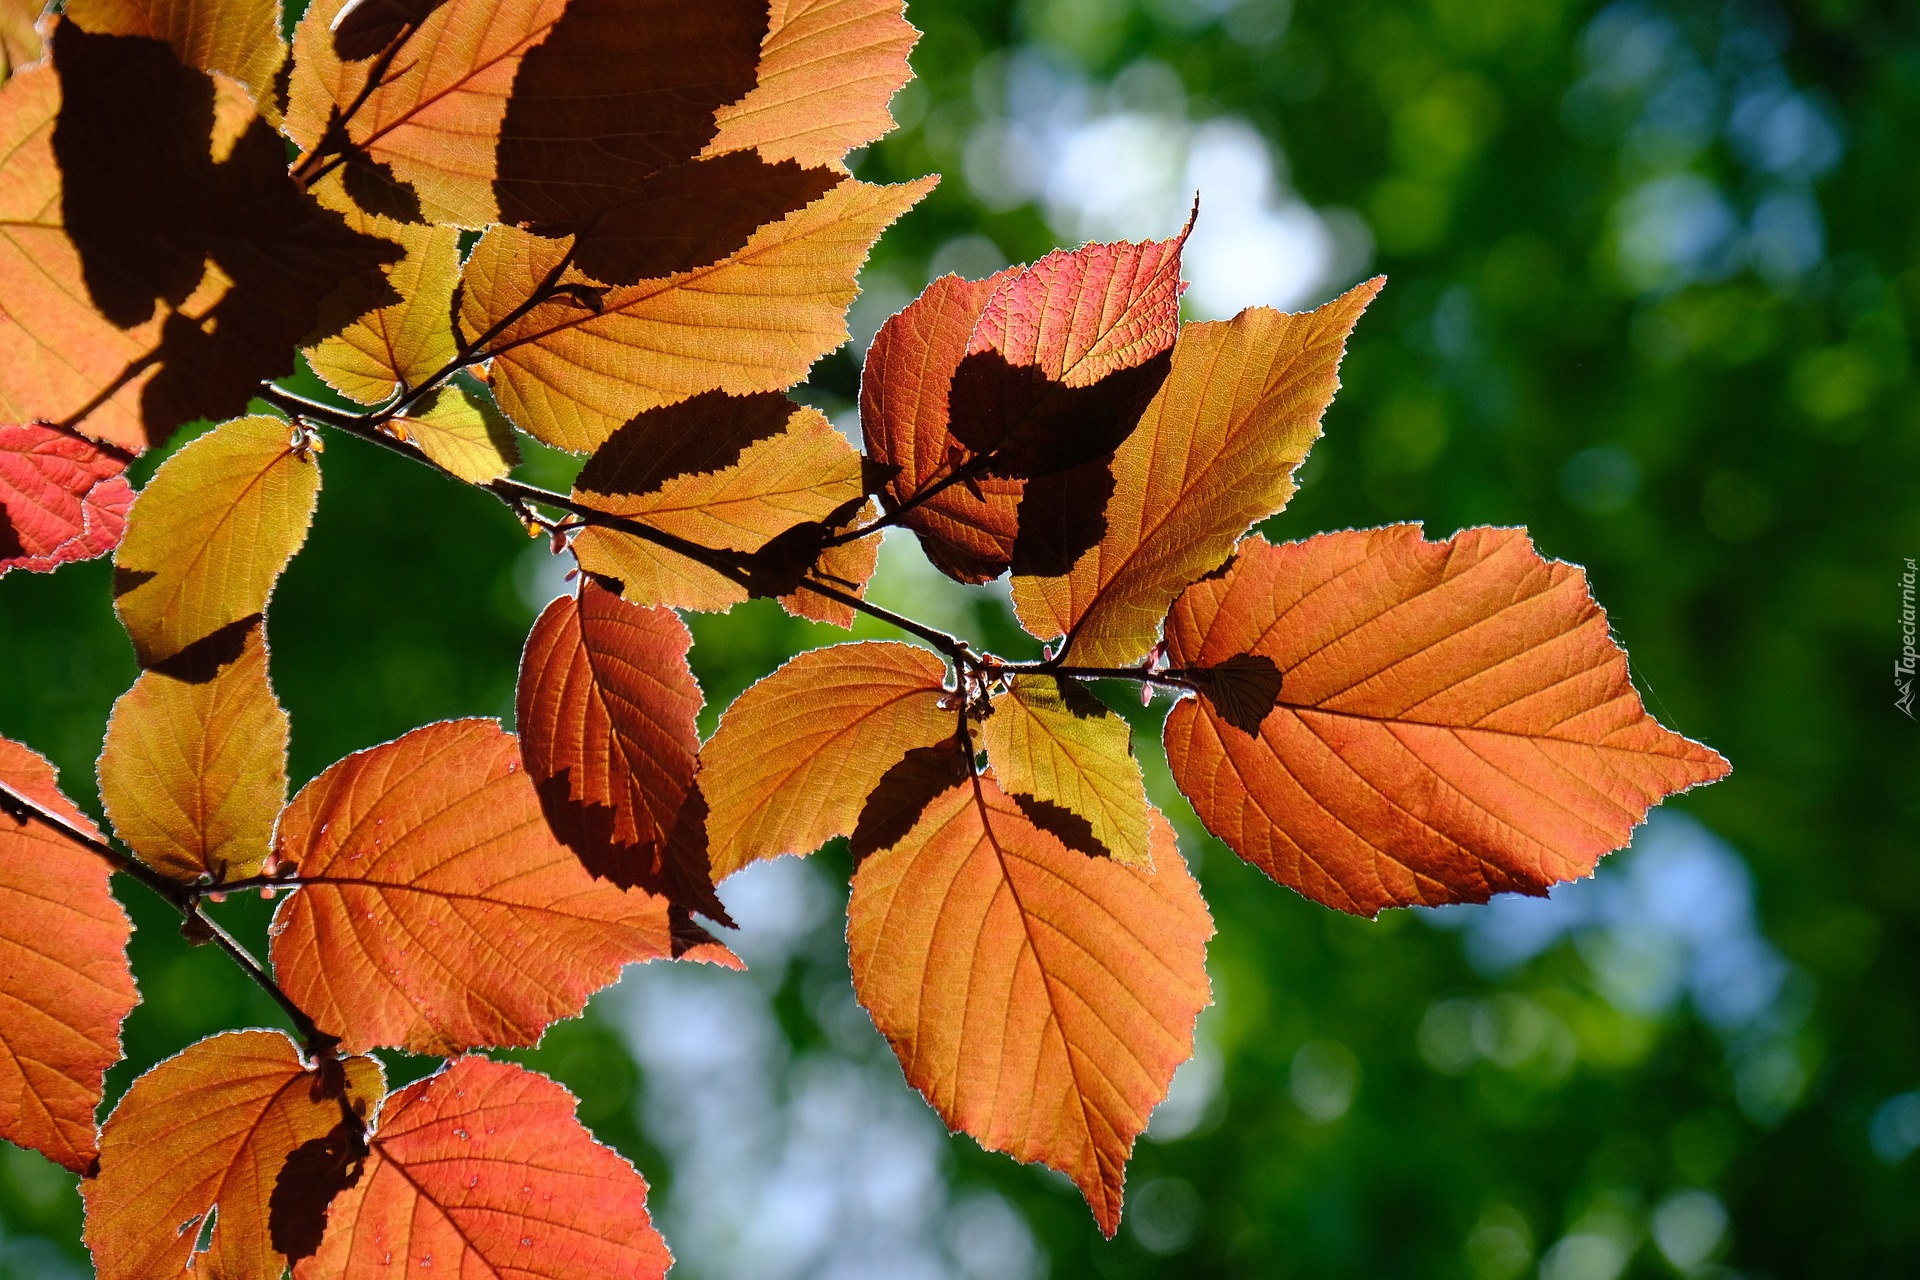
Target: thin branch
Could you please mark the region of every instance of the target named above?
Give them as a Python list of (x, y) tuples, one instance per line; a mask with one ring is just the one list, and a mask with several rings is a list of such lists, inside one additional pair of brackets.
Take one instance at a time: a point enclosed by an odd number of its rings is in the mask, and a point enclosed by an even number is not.
[(899, 526), (906, 515), (919, 508), (955, 485), (970, 479), (977, 479), (986, 469), (991, 455), (981, 455), (960, 466), (895, 507), (886, 511), (865, 526), (844, 531), (827, 539), (826, 545), (830, 547), (853, 542), (889, 527)]

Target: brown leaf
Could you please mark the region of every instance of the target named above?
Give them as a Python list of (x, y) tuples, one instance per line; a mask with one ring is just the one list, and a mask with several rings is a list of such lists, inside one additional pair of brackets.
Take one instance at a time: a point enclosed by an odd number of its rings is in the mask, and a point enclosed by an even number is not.
[[(334, 1066), (346, 1088), (330, 1087), (319, 1068), (303, 1062), (293, 1042), (275, 1030), (228, 1032), (199, 1042), (140, 1076), (117, 1105), (102, 1130), (99, 1173), (81, 1184), (87, 1210), (85, 1237), (101, 1280), (152, 1280), (172, 1276), (278, 1277), (288, 1262), (287, 1251), (270, 1230), (270, 1203), (291, 1157), (343, 1126), (346, 1113), (367, 1118), (385, 1090), (379, 1063), (356, 1056)], [(196, 1252), (195, 1241), (214, 1214), (209, 1248)], [(316, 1206), (323, 1221), (326, 1199)]]
[(1476, 528), (1441, 542), (1425, 542), (1417, 525), (1325, 535), (1276, 547), (1250, 536), (1226, 575), (1195, 583), (1176, 602), (1167, 622), (1168, 657), (1175, 669), (1215, 668), (1244, 653), (1269, 658), (1284, 677), (1277, 704), (1250, 736), (1210, 701), (1182, 700), (1166, 722), (1165, 738), (1172, 774), (1210, 830), (1271, 877), (1328, 906), (1371, 917), (1383, 907), (1485, 900), (1498, 891), (1543, 895), (1552, 884), (1590, 874), (1600, 856), (1624, 845), (1651, 805), (1673, 792), (1723, 777), (1729, 766), (1719, 755), (1662, 727), (1645, 711), (1580, 568), (1539, 557), (1523, 529)]
[(120, 1027), (139, 997), (125, 954), (132, 924), (110, 893), (108, 863), (23, 810), (13, 797), (25, 798), (97, 838), (97, 828), (60, 794), (52, 765), (28, 748), (0, 738), (0, 951), (9, 958), (0, 968), (0, 1001), (9, 1011), (0, 1021), (0, 1138), (37, 1151), (73, 1172), (87, 1174), (96, 1157), (94, 1113), (101, 1099), (103, 1072), (121, 1058)]
[(479, 1045), (535, 1043), (549, 1023), (579, 1013), (589, 994), (616, 979), (623, 965), (671, 954), (667, 901), (595, 880), (550, 832), (514, 739), (489, 720), (437, 723), (338, 762), (301, 790), (279, 820), (275, 853), (298, 869), (299, 887), (276, 910), (272, 952), (275, 974), (288, 994), (351, 1053), (378, 1046), (449, 1054)]
[(712, 808), (713, 876), (719, 880), (758, 860), (812, 852), (829, 839), (853, 832), (864, 800), (905, 753), (953, 735), (955, 714), (940, 707), (947, 667), (937, 655), (921, 647), (891, 642), (863, 642), (811, 650), (796, 657), (734, 699), (700, 753), (700, 782)]
[(1254, 307), (1227, 322), (1187, 324), (1181, 331), (1167, 380), (1135, 431), (1117, 451), (1111, 469), (1113, 493), (1103, 505), (1103, 527), (1090, 552), (1023, 577), (1016, 567), (1014, 601), (1022, 623), (1042, 640), (1071, 635), (1066, 650), (1077, 663), (1120, 666), (1135, 662), (1154, 645), (1167, 608), (1186, 585), (1221, 563), (1250, 525), (1284, 508), (1293, 491), (1292, 473), (1319, 434), (1321, 416), (1333, 396), (1346, 337), (1384, 281), (1375, 278), (1313, 312), (1295, 315)]
[(1154, 872), (1084, 856), (1035, 826), (989, 776), (947, 788), (902, 841), (864, 860), (853, 880), (848, 931), (856, 993), (894, 1049), (907, 1076), (950, 1126), (1023, 1161), (1041, 1161), (1073, 1178), (1108, 1236), (1118, 1228), (1125, 1163), (1154, 1106), (1165, 1097), (1176, 1066), (1191, 1055), (1194, 1018), (1210, 1000), (1204, 953), (1212, 922), (1163, 816), (1151, 813)]

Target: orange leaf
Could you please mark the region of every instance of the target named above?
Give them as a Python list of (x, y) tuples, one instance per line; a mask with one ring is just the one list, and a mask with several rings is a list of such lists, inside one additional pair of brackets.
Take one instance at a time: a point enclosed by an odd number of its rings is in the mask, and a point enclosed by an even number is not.
[(757, 84), (748, 95), (716, 112), (720, 130), (707, 149), (708, 154), (756, 148), (768, 160), (790, 159), (807, 166), (830, 166), (844, 172), (847, 152), (887, 134), (895, 125), (889, 109), (891, 98), (913, 75), (907, 58), (920, 34), (904, 19), (902, 0), (773, 0), (769, 29), (761, 47)]
[[(826, 548), (808, 573), (809, 580), (834, 587), (853, 596), (864, 598), (867, 586), (877, 569), (881, 538), (876, 534)], [(783, 609), (791, 615), (851, 630), (855, 622), (856, 608), (829, 597), (803, 584), (794, 592), (778, 597)], [(876, 505), (869, 499), (842, 526), (825, 525), (825, 532), (839, 534), (870, 524), (878, 514)]]
[(286, 173), (284, 141), (232, 81), (183, 66), (165, 42), (137, 37), (92, 35), (69, 21), (56, 28), (52, 65), (19, 75), (0, 97), (0, 420), (66, 422), (134, 453), (167, 439), (182, 422), (241, 414), (261, 380), (293, 371), (293, 347), (320, 325), (328, 302), (380, 287), (376, 267), (399, 256), (397, 246), (353, 231), (299, 190)]
[(624, 887), (639, 886), (722, 921), (728, 920), (708, 877), (704, 813), (693, 782), (699, 745), (695, 721), (704, 699), (686, 661), (692, 635), (671, 609), (637, 607), (588, 578), (577, 597), (562, 596), (550, 604), (533, 626), (521, 664), (517, 704), (523, 756), (554, 835), (574, 850), (587, 869)]
[[(899, 510), (953, 471), (965, 450), (949, 430), (949, 388), (979, 318), (998, 285), (1014, 273), (1008, 272), (976, 283), (951, 274), (935, 280), (921, 296), (883, 324), (868, 349), (861, 384), (861, 422), (868, 456), (883, 466), (898, 469), (880, 495), (889, 511)], [(980, 584), (1001, 574), (1011, 561), (1017, 529), (1017, 510), (1024, 482), (990, 475), (969, 486), (955, 485), (913, 506), (899, 521), (916, 533), (931, 563), (958, 581)]]
[(0, 1021), (0, 1138), (37, 1150), (72, 1171), (86, 1174), (96, 1157), (94, 1113), (101, 1099), (103, 1072), (121, 1057), (119, 1027), (139, 998), (125, 954), (132, 925), (109, 891), (109, 864), (36, 818), (24, 816), (12, 800), (17, 796), (53, 813), (96, 838), (96, 827), (59, 793), (54, 767), (34, 751), (0, 738), (0, 955), (0, 1002), (8, 1011)]
[(988, 776), (953, 787), (934, 800), (905, 840), (864, 860), (854, 877), (848, 931), (856, 993), (897, 1053), (907, 1077), (951, 1126), (1023, 1161), (1039, 1160), (1067, 1174), (1081, 1189), (1104, 1233), (1118, 1228), (1125, 1163), (1153, 1108), (1165, 1097), (1176, 1066), (1191, 1055), (1194, 1018), (1210, 1000), (1204, 949), (1213, 925), (1164, 817), (1152, 811), (1153, 872), (1077, 853), (1034, 825)]
[(268, 121), (278, 123), (278, 111), (272, 106), (276, 78), (286, 57), (288, 48), (282, 38), (279, 0), (108, 0), (68, 0), (63, 11), (65, 19), (93, 34), (148, 37), (167, 42), (181, 63), (205, 72), (221, 73), (241, 83)]
[[(216, 1035), (161, 1063), (136, 1080), (102, 1127), (99, 1175), (81, 1184), (87, 1210), (85, 1237), (101, 1280), (150, 1280), (164, 1276), (270, 1277), (280, 1275), (288, 1261), (285, 1247), (305, 1233), (311, 1249), (327, 1200), (312, 1205), (305, 1224), (277, 1188), (296, 1151), (321, 1147), (334, 1135), (358, 1141), (363, 1125), (346, 1123), (349, 1110), (363, 1122), (384, 1092), (381, 1068), (372, 1058), (352, 1057), (325, 1070), (303, 1064), (293, 1042), (277, 1031), (253, 1030)], [(216, 1212), (209, 1249), (195, 1252), (199, 1230)]]
[(645, 1211), (646, 1183), (625, 1159), (600, 1144), (577, 1122), (573, 1097), (557, 1083), (519, 1066), (466, 1057), (387, 1098), (360, 1179), (334, 1202), (319, 1253), (294, 1267), (295, 1280), (319, 1280), (323, 1277), (510, 1276), (527, 1280), (578, 1280), (582, 1277), (662, 1277), (673, 1260)]
[(257, 875), (268, 853), (275, 817), (286, 802), (288, 722), (269, 681), (263, 621), (256, 620), (244, 635), (239, 656), (206, 682), (192, 683), (149, 670), (115, 704), (98, 766), (101, 796), (117, 834), (147, 864), (177, 880), (190, 883), (204, 873), (221, 882)]
[(460, 275), (459, 231), (449, 227), (422, 227), (376, 220), (365, 215), (349, 215), (349, 221), (369, 229), (376, 225), (403, 247), (406, 256), (389, 270), (387, 280), (401, 301), (370, 311), (335, 335), (306, 351), (314, 372), (340, 393), (366, 406), (382, 403), (402, 387), (417, 388), (455, 361), (457, 353), (451, 318), (452, 297)]
[(140, 664), (189, 679), (205, 680), (216, 666), (237, 657), (248, 631), (263, 612), (279, 573), (304, 543), (321, 482), (316, 456), (295, 449), (294, 429), (283, 419), (259, 416), (227, 423), (187, 445), (162, 465), (133, 504), (125, 537), (115, 555), (115, 607), (134, 644)]
[(272, 953), (276, 974), (289, 995), (352, 1053), (379, 1046), (446, 1054), (482, 1044), (532, 1044), (552, 1021), (578, 1013), (589, 994), (617, 978), (622, 965), (672, 953), (666, 901), (595, 881), (550, 833), (513, 738), (488, 719), (437, 723), (341, 760), (307, 785), (280, 816), (275, 853), (298, 868), (301, 887), (277, 909)]
[[(491, 342), (493, 388), (509, 418), (547, 443), (579, 452), (594, 449), (640, 411), (715, 389), (739, 396), (786, 389), (801, 380), (816, 360), (846, 341), (845, 311), (858, 291), (853, 280), (881, 231), (933, 187), (931, 178), (892, 186), (876, 186), (847, 179), (807, 207), (757, 231), (742, 249), (717, 263), (661, 279), (610, 289), (572, 269), (562, 279), (592, 293), (591, 305), (572, 295), (544, 303), (503, 327)], [(569, 244), (501, 226), (483, 237), (466, 263), (462, 319), (466, 332), (477, 336), (502, 326), (564, 258)]]
[(930, 746), (956, 731), (955, 712), (940, 709), (947, 667), (937, 655), (918, 646), (889, 642), (860, 642), (804, 652), (741, 694), (725, 711), (715, 732), (702, 749), (700, 783), (711, 807), (713, 876), (720, 880), (756, 860), (811, 852), (831, 838), (852, 832), (866, 797), (910, 748)]
[(1065, 651), (1074, 662), (1098, 666), (1130, 665), (1152, 648), (1169, 605), (1186, 585), (1223, 562), (1250, 525), (1283, 509), (1294, 490), (1292, 474), (1319, 433), (1321, 416), (1338, 386), (1337, 370), (1346, 338), (1383, 281), (1375, 278), (1310, 313), (1293, 315), (1255, 307), (1226, 322), (1187, 324), (1181, 331), (1166, 382), (1112, 462), (1114, 493), (1105, 506), (1104, 535), (1060, 577), (1015, 576), (1012, 595), (1022, 623), (1041, 640), (1070, 635)]
[(0, 576), (15, 568), (47, 573), (64, 563), (93, 558), (111, 551), (120, 542), (134, 494), (124, 477), (125, 458), (107, 453), (84, 438), (43, 424), (0, 426)]
[(1247, 654), (1270, 659), (1282, 677), (1277, 703), (1249, 732), (1243, 699), (1182, 701), (1166, 721), (1165, 740), (1173, 776), (1210, 830), (1271, 877), (1326, 905), (1370, 917), (1386, 906), (1481, 901), (1504, 890), (1543, 895), (1552, 884), (1590, 874), (1600, 856), (1624, 845), (1651, 805), (1673, 792), (1726, 776), (1728, 763), (1711, 750), (1664, 729), (1646, 713), (1580, 568), (1539, 557), (1523, 529), (1475, 528), (1431, 544), (1414, 525), (1403, 525), (1272, 546), (1251, 536), (1226, 575), (1193, 584), (1176, 603), (1165, 628), (1172, 666), (1205, 674)]
[[(632, 517), (660, 531), (717, 550), (757, 552), (794, 527), (824, 521), (863, 496), (861, 459), (819, 411), (770, 392), (738, 398), (715, 392), (640, 414), (618, 431), (595, 453), (576, 481), (574, 498), (611, 514)], [(624, 597), (642, 604), (721, 611), (749, 597), (745, 587), (688, 558), (627, 533), (592, 526), (578, 535), (573, 546), (583, 568), (620, 580)]]

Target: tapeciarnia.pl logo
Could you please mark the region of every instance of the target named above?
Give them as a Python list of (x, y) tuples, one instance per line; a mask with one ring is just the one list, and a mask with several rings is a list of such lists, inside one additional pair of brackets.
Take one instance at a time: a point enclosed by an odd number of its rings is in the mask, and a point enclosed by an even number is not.
[(1917, 662), (1920, 658), (1916, 653), (1916, 560), (1910, 557), (1905, 559), (1905, 571), (1901, 578), (1902, 606), (1900, 616), (1900, 627), (1902, 635), (1902, 650), (1895, 663), (1894, 674), (1896, 694), (1895, 707), (1911, 719), (1915, 719), (1914, 702), (1915, 698), (1914, 683)]

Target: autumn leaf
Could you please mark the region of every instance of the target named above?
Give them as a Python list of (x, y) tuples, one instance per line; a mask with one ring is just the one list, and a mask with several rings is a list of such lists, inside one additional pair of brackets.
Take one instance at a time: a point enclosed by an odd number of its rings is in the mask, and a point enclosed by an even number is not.
[(53, 65), (16, 76), (0, 95), (0, 419), (62, 421), (135, 453), (165, 439), (184, 421), (242, 414), (259, 381), (293, 371), (293, 345), (310, 338), (330, 300), (378, 286), (377, 266), (399, 255), (396, 246), (354, 232), (300, 191), (286, 174), (283, 140), (252, 108), (236, 82), (182, 66), (164, 41), (92, 34), (64, 22), (55, 31)]
[(272, 955), (276, 975), (290, 996), (351, 1053), (380, 1046), (449, 1054), (482, 1044), (533, 1044), (550, 1022), (579, 1013), (588, 995), (617, 978), (622, 965), (673, 953), (666, 900), (596, 881), (550, 833), (514, 738), (490, 720), (437, 723), (341, 760), (303, 788), (280, 818), (274, 853), (297, 868), (300, 889), (282, 902), (275, 916)]
[(929, 746), (955, 733), (956, 712), (942, 709), (946, 664), (928, 649), (894, 642), (862, 642), (816, 649), (800, 654), (734, 699), (700, 754), (700, 783), (711, 807), (712, 873), (718, 881), (755, 861), (790, 853), (808, 854), (831, 838), (852, 833), (866, 797), (911, 748)]
[(66, 20), (91, 34), (144, 37), (165, 41), (182, 64), (204, 72), (219, 73), (241, 83), (268, 122), (278, 124), (279, 114), (273, 102), (276, 80), (288, 51), (281, 34), (279, 0), (68, 0), (62, 12)]
[[(100, 1280), (151, 1280), (162, 1276), (279, 1277), (289, 1260), (271, 1230), (273, 1195), (291, 1155), (345, 1127), (349, 1113), (360, 1123), (369, 1118), (385, 1089), (381, 1069), (373, 1059), (355, 1056), (323, 1068), (303, 1062), (293, 1042), (277, 1031), (253, 1030), (215, 1035), (162, 1062), (135, 1081), (102, 1128), (99, 1173), (81, 1184), (87, 1208), (85, 1235)], [(196, 1240), (210, 1223), (210, 1247), (196, 1252)]]
[[(638, 415), (596, 452), (576, 481), (574, 499), (611, 514), (630, 517), (664, 533), (718, 551), (757, 552), (794, 527), (824, 521), (864, 496), (861, 458), (818, 410), (773, 393), (739, 397), (712, 392)], [(575, 537), (574, 551), (584, 569), (621, 581), (625, 597), (637, 603), (722, 611), (749, 597), (747, 586), (685, 556), (629, 533), (590, 526)]]
[(395, 414), (387, 424), (420, 448), (430, 460), (465, 482), (482, 485), (507, 475), (521, 460), (519, 444), (511, 426), (483, 390), (458, 383), (441, 387), (403, 413)]
[(245, 633), (239, 656), (206, 682), (192, 683), (149, 670), (115, 703), (99, 764), (100, 793), (117, 835), (147, 864), (177, 881), (192, 882), (205, 873), (219, 883), (258, 874), (269, 851), (274, 819), (286, 802), (288, 721), (269, 683), (264, 623), (256, 619)]
[(551, 603), (535, 623), (521, 661), (517, 708), (523, 756), (553, 833), (594, 873), (624, 887), (637, 886), (730, 924), (709, 879), (704, 819), (693, 781), (699, 744), (695, 721), (704, 699), (685, 659), (693, 639), (682, 621), (668, 609), (634, 606), (590, 578), (582, 582), (578, 597), (562, 596)]
[(124, 478), (125, 455), (106, 451), (83, 437), (40, 423), (18, 426), (0, 425), (0, 576), (14, 568), (47, 573), (64, 563), (94, 558), (112, 551), (120, 541), (135, 493)]
[(1132, 754), (1130, 725), (1072, 678), (1020, 675), (991, 703), (993, 713), (980, 729), (982, 741), (999, 782), (1032, 821), (1075, 850), (1139, 867), (1149, 867), (1147, 804), (1141, 767)]
[(36, 24), (45, 6), (42, 0), (0, 0), (0, 86), (4, 84), (16, 71), (37, 61), (44, 53), (44, 44), (36, 28)]
[(1164, 728), (1172, 775), (1210, 830), (1269, 876), (1328, 906), (1371, 917), (1383, 907), (1485, 900), (1498, 891), (1543, 895), (1552, 884), (1590, 874), (1600, 856), (1624, 845), (1651, 805), (1670, 793), (1725, 776), (1729, 765), (1711, 750), (1668, 731), (1646, 713), (1580, 568), (1539, 557), (1523, 529), (1475, 528), (1431, 543), (1411, 524), (1272, 545), (1250, 536), (1226, 575), (1196, 583), (1175, 602), (1165, 633), (1174, 670), (1215, 669), (1244, 653), (1269, 658), (1282, 675), (1278, 703), (1251, 734), (1206, 700), (1177, 703)]
[(1320, 431), (1320, 420), (1338, 385), (1337, 371), (1347, 335), (1384, 282), (1376, 277), (1310, 313), (1292, 314), (1254, 307), (1225, 322), (1186, 324), (1181, 331), (1166, 382), (1112, 462), (1113, 493), (1104, 506), (1104, 536), (1059, 577), (1014, 576), (1015, 607), (1025, 628), (1044, 641), (1068, 636), (1064, 651), (1071, 661), (1098, 667), (1136, 663), (1155, 644), (1166, 611), (1184, 587), (1224, 562), (1248, 527), (1284, 508), (1294, 489), (1292, 475)]
[(293, 427), (278, 418), (256, 416), (224, 424), (187, 445), (163, 464), (133, 504), (125, 537), (115, 555), (115, 606), (142, 666), (190, 679), (207, 679), (214, 666), (237, 657), (247, 632), (262, 613), (278, 575), (305, 540), (321, 481), (316, 456), (296, 448)]
[(1033, 823), (989, 776), (955, 785), (932, 802), (909, 836), (862, 862), (853, 880), (848, 931), (856, 993), (898, 1055), (906, 1076), (950, 1126), (1022, 1161), (1042, 1161), (1076, 1182), (1108, 1237), (1118, 1228), (1125, 1161), (1154, 1108), (1166, 1095), (1175, 1067), (1191, 1055), (1194, 1017), (1210, 1001), (1204, 950), (1213, 925), (1164, 817), (1151, 813), (1153, 872), (1071, 850)]
[(803, 379), (814, 362), (846, 340), (845, 311), (857, 292), (854, 279), (878, 235), (935, 185), (931, 178), (886, 187), (846, 180), (803, 209), (757, 231), (743, 248), (718, 263), (665, 278), (612, 289), (573, 270), (562, 271), (560, 282), (587, 292), (565, 294), (513, 316), (567, 257), (568, 241), (542, 238), (507, 226), (493, 229), (474, 247), (464, 274), (462, 324), (469, 335), (491, 334), (492, 385), (502, 408), (516, 424), (549, 444), (576, 451), (595, 450), (620, 426), (642, 411), (717, 389), (738, 396), (786, 389)]
[(791, 160), (805, 166), (827, 166), (844, 171), (847, 152), (883, 137), (895, 126), (889, 108), (891, 98), (913, 75), (907, 58), (920, 34), (904, 19), (901, 0), (772, 0), (769, 29), (761, 46), (756, 86), (743, 98), (718, 110), (718, 132), (707, 148), (707, 155), (754, 149), (770, 161)]
[(420, 227), (349, 215), (349, 221), (377, 227), (403, 247), (406, 256), (388, 270), (387, 281), (401, 301), (368, 312), (337, 334), (305, 352), (314, 372), (340, 393), (364, 405), (381, 404), (401, 389), (417, 388), (454, 363), (457, 354), (452, 325), (452, 302), (460, 274), (459, 231), (450, 227)]
[(108, 863), (24, 810), (19, 801), (33, 803), (96, 839), (99, 830), (59, 792), (55, 770), (43, 757), (15, 743), (0, 738), (0, 955), (0, 1003), (8, 1012), (0, 1021), (0, 1138), (36, 1150), (71, 1171), (87, 1174), (95, 1158), (95, 1111), (101, 1099), (103, 1072), (121, 1058), (120, 1026), (139, 999), (125, 953), (132, 925), (110, 892)]
[(949, 387), (986, 304), (1008, 272), (976, 283), (951, 274), (933, 281), (920, 297), (882, 324), (867, 352), (861, 384), (861, 423), (868, 457), (893, 472), (880, 493), (884, 506), (917, 535), (929, 561), (948, 575), (965, 583), (985, 583), (1006, 570), (1013, 553), (1023, 481), (984, 475), (969, 485), (952, 485), (925, 497), (967, 460), (965, 449), (949, 430)]
[(598, 1143), (576, 1118), (574, 1097), (548, 1078), (517, 1066), (469, 1056), (389, 1096), (381, 1110), (361, 1177), (333, 1203), (319, 1253), (295, 1265), (294, 1280), (320, 1280), (324, 1277), (395, 1277), (445, 1273), (456, 1277), (511, 1276), (533, 1280), (574, 1280), (585, 1276), (662, 1277), (673, 1260), (645, 1211), (646, 1183), (624, 1158)]
[[(878, 566), (881, 536), (874, 534), (830, 545), (816, 559), (806, 575), (810, 582), (832, 587), (845, 594), (862, 598)], [(803, 583), (794, 591), (776, 598), (788, 614), (850, 630), (855, 623), (857, 608)], [(821, 522), (821, 532), (836, 537), (870, 526), (879, 513), (876, 504), (868, 499), (843, 523), (836, 525), (829, 519)]]

